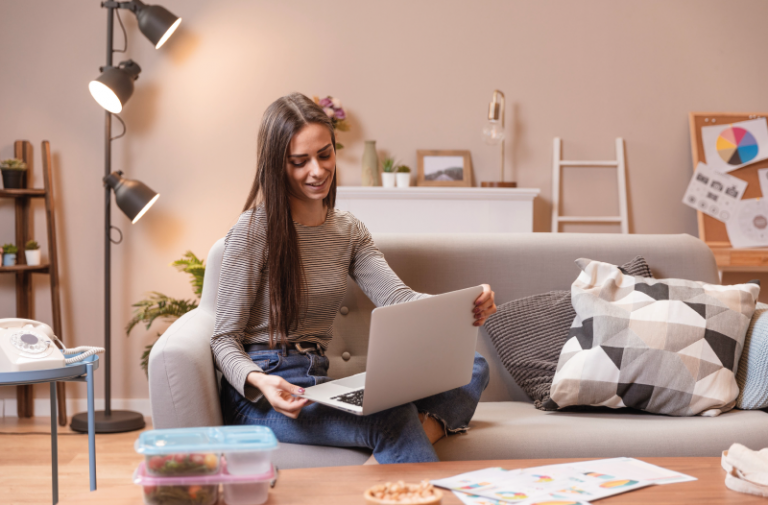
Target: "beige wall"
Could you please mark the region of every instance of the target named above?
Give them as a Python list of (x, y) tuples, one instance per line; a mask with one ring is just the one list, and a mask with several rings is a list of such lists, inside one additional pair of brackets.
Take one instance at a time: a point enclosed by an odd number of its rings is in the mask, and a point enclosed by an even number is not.
[[(131, 313), (131, 304), (153, 289), (178, 297), (192, 296), (185, 277), (167, 265), (189, 248), (202, 256), (236, 219), (253, 176), (256, 127), (263, 110), (273, 99), (292, 91), (340, 97), (349, 113), (353, 131), (339, 137), (348, 147), (339, 155), (339, 181), (345, 185), (359, 184), (362, 139), (376, 139), (380, 148), (415, 167), (415, 149), (470, 149), (478, 181), (497, 179), (498, 149), (482, 144), (480, 132), (493, 88), (504, 90), (509, 103), (507, 177), (543, 191), (536, 204), (535, 230), (550, 231), (551, 138), (562, 136), (567, 158), (612, 158), (614, 137), (623, 136), (627, 144), (631, 229), (638, 233), (697, 233), (695, 213), (679, 203), (691, 170), (687, 117), (689, 111), (766, 111), (768, 106), (764, 27), (768, 6), (765, 1), (480, 1), (307, 1), (163, 0), (165, 6), (184, 18), (179, 34), (158, 52), (139, 34), (132, 14), (123, 14), (129, 37), (128, 54), (144, 68), (123, 115), (130, 131), (114, 145), (114, 168), (149, 184), (163, 195), (154, 209), (135, 227), (119, 213), (113, 222), (124, 230), (125, 242), (114, 248), (114, 398), (147, 398), (146, 380), (138, 367), (140, 352), (156, 333), (140, 330), (127, 340), (122, 330)], [(98, 1), (4, 0), (0, 5), (0, 159), (11, 156), (14, 139), (31, 139), (38, 153), (40, 140), (50, 139), (55, 155), (65, 335), (70, 343), (98, 345), (102, 338), (102, 113), (86, 89), (104, 61), (105, 14)], [(566, 195), (567, 213), (609, 211), (616, 201), (611, 181), (598, 171), (579, 180), (566, 176), (576, 190)], [(13, 278), (0, 277), (0, 318), (14, 315)], [(12, 205), (0, 201), (0, 243), (12, 240)], [(48, 292), (43, 278), (38, 283), (37, 316), (49, 318)], [(38, 208), (35, 227), (39, 238), (45, 231)], [(0, 397), (11, 398), (15, 393), (5, 388)]]

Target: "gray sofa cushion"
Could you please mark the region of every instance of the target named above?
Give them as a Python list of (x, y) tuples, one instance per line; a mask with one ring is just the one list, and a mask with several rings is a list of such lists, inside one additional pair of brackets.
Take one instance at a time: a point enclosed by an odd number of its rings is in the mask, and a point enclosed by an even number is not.
[[(540, 409), (549, 398), (550, 388), (555, 373), (560, 352), (568, 337), (568, 333), (576, 315), (572, 305), (570, 291), (558, 290), (518, 299), (499, 305), (497, 313), (488, 319), (485, 326), (496, 350), (503, 364), (517, 383), (534, 402), (535, 407)], [(650, 269), (643, 256), (637, 256), (619, 268), (628, 275), (647, 277), (653, 277)]]
[(587, 413), (546, 412), (535, 409), (532, 404), (521, 402), (481, 402), (470, 424), (471, 430), (465, 435), (454, 435), (440, 441), (434, 446), (442, 461), (461, 460), (548, 458), (572, 458), (649, 457), (718, 456), (733, 443), (737, 442), (754, 449), (768, 447), (768, 416), (765, 412), (734, 410), (715, 418), (695, 417), (670, 417), (629, 410)]

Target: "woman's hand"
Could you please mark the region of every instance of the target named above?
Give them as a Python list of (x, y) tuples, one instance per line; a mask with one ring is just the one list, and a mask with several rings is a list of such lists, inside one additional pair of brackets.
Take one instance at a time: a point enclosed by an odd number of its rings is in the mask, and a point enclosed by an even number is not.
[(258, 388), (276, 411), (294, 419), (298, 418), (301, 409), (309, 403), (309, 400), (292, 396), (304, 393), (304, 389), (289, 383), (280, 376), (255, 372), (251, 372), (247, 378), (247, 382), (254, 387)]
[(483, 325), (488, 317), (497, 312), (497, 307), (494, 298), (495, 294), (491, 289), (490, 285), (482, 284), (483, 291), (474, 302), (473, 310), (475, 319), (474, 326), (479, 326)]

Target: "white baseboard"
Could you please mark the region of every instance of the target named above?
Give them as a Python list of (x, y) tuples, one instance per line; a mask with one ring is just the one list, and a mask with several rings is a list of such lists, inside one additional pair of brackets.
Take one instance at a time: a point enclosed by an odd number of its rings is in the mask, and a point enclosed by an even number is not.
[[(117, 399), (113, 398), (111, 402), (112, 408), (116, 410), (129, 410), (141, 413), (145, 417), (151, 417), (150, 399), (147, 398), (139, 399)], [(0, 417), (17, 417), (17, 399), (0, 399)], [(78, 413), (87, 411), (87, 399), (83, 398), (71, 399), (66, 400), (67, 412), (69, 416)], [(50, 417), (50, 399), (44, 398), (34, 399), (34, 412), (35, 416), (46, 417)], [(104, 398), (96, 398), (94, 401), (96, 411), (104, 409)]]

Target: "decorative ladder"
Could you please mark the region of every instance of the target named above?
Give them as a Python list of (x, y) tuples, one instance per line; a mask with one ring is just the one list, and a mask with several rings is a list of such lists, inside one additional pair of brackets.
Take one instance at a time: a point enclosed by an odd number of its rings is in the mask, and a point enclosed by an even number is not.
[[(33, 319), (32, 273), (49, 273), (50, 279), (52, 310), (52, 326), (56, 335), (63, 341), (62, 328), (57, 247), (52, 180), (52, 162), (49, 141), (42, 141), (43, 181), (44, 189), (0, 189), (0, 198), (15, 199), (15, 242), (19, 252), (16, 265), (7, 267), (0, 266), (0, 273), (14, 273), (16, 278), (16, 318)], [(36, 266), (27, 266), (24, 252), (26, 242), (30, 239), (31, 211), (31, 198), (43, 198), (45, 203), (45, 211), (47, 227), (48, 257), (49, 263)], [(21, 418), (34, 417), (33, 393), (32, 386), (17, 386), (17, 415)], [(33, 149), (30, 142), (19, 140), (14, 143), (14, 157), (27, 162), (27, 185), (33, 169)], [(67, 423), (66, 398), (65, 383), (57, 383), (58, 413), (59, 424), (64, 427)]]
[[(624, 142), (622, 138), (616, 138), (615, 144), (616, 152), (616, 160), (585, 161), (562, 160), (562, 140), (556, 136), (553, 145), (553, 186), (552, 233), (558, 233), (560, 223), (616, 223), (621, 225), (621, 233), (629, 234), (627, 202), (625, 156)], [(619, 216), (560, 216), (561, 172), (564, 167), (598, 167), (617, 168), (617, 173), (619, 204)]]

